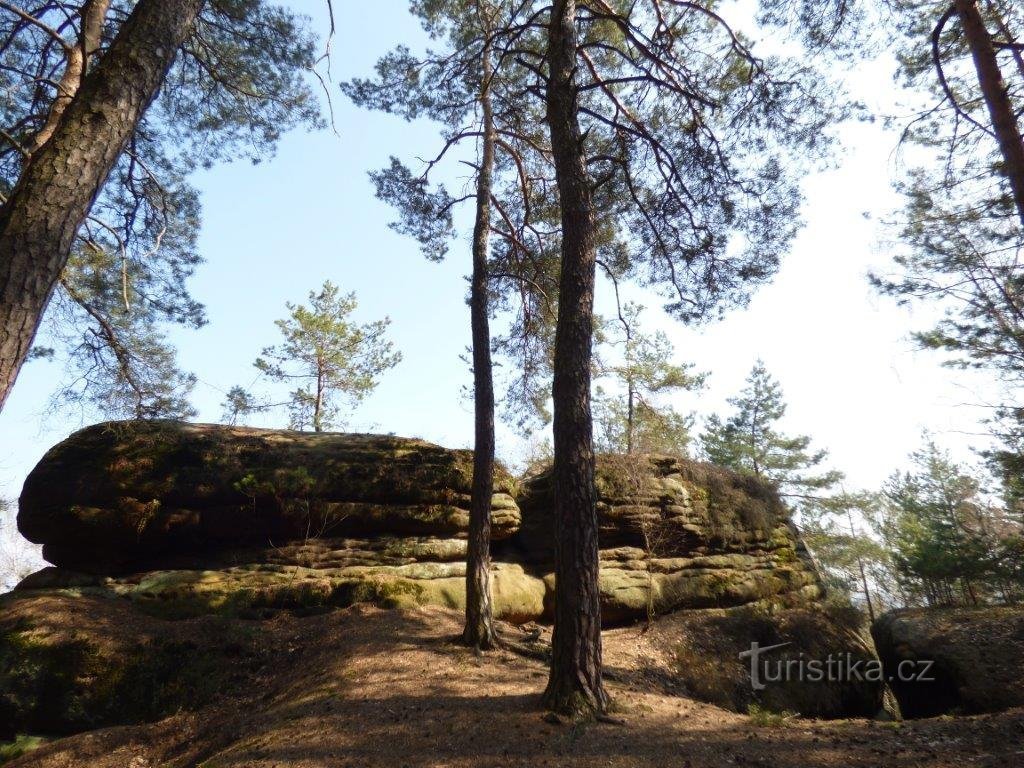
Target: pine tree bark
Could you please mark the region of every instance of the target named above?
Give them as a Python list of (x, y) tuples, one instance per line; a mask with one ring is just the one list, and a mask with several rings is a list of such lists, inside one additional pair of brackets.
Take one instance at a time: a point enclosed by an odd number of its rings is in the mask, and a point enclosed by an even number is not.
[(561, 207), (562, 239), (560, 290), (554, 356), (553, 407), (556, 588), (551, 670), (543, 701), (549, 709), (575, 718), (589, 717), (606, 712), (608, 701), (602, 680), (601, 622), (598, 577), (598, 536), (591, 406), (591, 362), (596, 249), (595, 217), (591, 181), (586, 162), (578, 116), (576, 0), (555, 0), (551, 14), (548, 42), (549, 77), (547, 99), (547, 114)]
[(0, 410), (4, 405), (30, 349), (47, 304), (67, 262), (77, 232), (148, 105), (159, 90), (179, 48), (191, 30), (204, 0), (139, 0), (108, 51), (84, 79), (79, 90), (67, 104), (49, 139), (31, 156), (7, 202), (0, 209)]
[(66, 68), (56, 87), (56, 93), (43, 127), (37, 132), (28, 148), (29, 155), (33, 154), (51, 138), (62, 116), (81, 86), (91, 57), (100, 49), (104, 24), (111, 0), (86, 0), (80, 8), (81, 27), (80, 38), (77, 45), (68, 50)]
[(1003, 157), (1003, 172), (1009, 182), (1019, 217), (1024, 225), (1024, 139), (1009, 94), (1008, 88), (1001, 72), (993, 40), (986, 27), (976, 0), (955, 0), (954, 7), (962, 25), (967, 43), (972, 55), (980, 87), (989, 112), (993, 130)]
[(491, 221), (491, 201), (496, 140), (490, 90), (492, 74), (489, 49), (486, 45), (483, 54), (482, 81), (480, 100), (482, 115), (482, 154), (477, 183), (476, 214), (472, 248), (473, 264), (470, 301), (473, 355), (475, 425), (474, 463), (466, 571), (466, 612), (463, 642), (479, 649), (490, 649), (496, 644), (493, 617), (490, 578), (490, 563), (491, 513), (495, 456), (494, 399), (488, 300), (488, 264)]

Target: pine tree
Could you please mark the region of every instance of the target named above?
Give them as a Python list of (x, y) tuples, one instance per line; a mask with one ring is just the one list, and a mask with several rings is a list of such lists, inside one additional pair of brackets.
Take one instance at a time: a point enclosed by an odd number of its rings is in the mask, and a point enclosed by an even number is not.
[(596, 375), (598, 381), (612, 382), (613, 391), (607, 392), (599, 385), (596, 391), (594, 404), (597, 448), (602, 451), (613, 453), (663, 453), (674, 455), (686, 455), (693, 423), (693, 417), (679, 412), (663, 399), (682, 391), (691, 391), (702, 387), (706, 376), (693, 372), (693, 365), (672, 362), (675, 356), (673, 344), (664, 332), (646, 333), (640, 323), (643, 307), (629, 302), (622, 306), (617, 319), (611, 321), (611, 330), (603, 342), (622, 353), (615, 362), (605, 363), (598, 361)]
[(341, 294), (338, 287), (327, 281), (319, 292), (310, 291), (309, 307), (288, 303), (289, 317), (275, 322), (284, 339), (282, 344), (265, 348), (255, 363), (256, 368), (271, 380), (297, 386), (289, 395), (290, 428), (321, 432), (342, 423), (342, 399), (352, 409), (376, 388), (379, 375), (401, 362), (401, 355), (385, 337), (389, 319), (359, 325), (350, 318), (358, 306), (354, 294)]
[[(771, 4), (775, 23), (788, 21), (821, 46), (863, 47), (883, 40), (894, 47), (909, 103), (901, 112), (909, 115), (900, 142), (907, 146), (908, 172), (898, 185), (906, 200), (896, 244), (895, 270), (871, 276), (878, 290), (904, 303), (929, 303), (944, 311), (939, 323), (914, 335), (923, 347), (943, 352), (949, 366), (986, 368), (1003, 378), (1012, 391), (1024, 379), (1024, 287), (1018, 262), (1024, 245), (1024, 88), (1024, 5), (1004, 0), (881, 0), (804, 0)], [(1024, 414), (1012, 400), (998, 413), (992, 426), (998, 437), (1006, 437), (1005, 449), (991, 453), (996, 472), (1006, 478), (1019, 471), (1021, 451), (1017, 437), (1022, 431)]]
[[(557, 306), (551, 361), (553, 416), (556, 551), (556, 598), (552, 669), (545, 697), (546, 706), (564, 713), (583, 716), (603, 711), (608, 703), (601, 680), (600, 618), (591, 400), (595, 270), (599, 259), (617, 280), (635, 280), (664, 292), (671, 314), (686, 322), (701, 322), (747, 300), (750, 290), (770, 277), (797, 227), (796, 155), (813, 157), (827, 140), (822, 129), (834, 112), (822, 79), (797, 60), (760, 60), (715, 9), (692, 3), (580, 3), (558, 0), (553, 4), (503, 3), (492, 35), (495, 81), (511, 83), (511, 111), (526, 128), (511, 135), (524, 143), (523, 160), (509, 174), (525, 187), (522, 208), (495, 205), (511, 275), (550, 275), (532, 263), (550, 257), (552, 239), (560, 250), (557, 291), (548, 306)], [(415, 114), (428, 115), (447, 103), (457, 110), (478, 101), (477, 91), (464, 89), (478, 67), (465, 67), (466, 78), (430, 78), (455, 98), (428, 98), (415, 105)], [(440, 231), (451, 196), (427, 195), (404, 183), (395, 197), (435, 211)], [(396, 95), (415, 80), (384, 77), (381, 106), (402, 105)], [(407, 52), (399, 51), (380, 72), (411, 72), (418, 78), (434, 72), (406, 66)], [(427, 216), (400, 223), (413, 234), (431, 236), (434, 228)], [(538, 115), (545, 115), (546, 141), (533, 140)], [(465, 136), (464, 131), (451, 128), (446, 148)], [(538, 344), (531, 359), (543, 369), (543, 346)], [(537, 401), (539, 391), (530, 385), (522, 394)], [(416, 5), (427, 12), (444, 4)]]
[[(602, 684), (597, 529), (591, 401), (593, 307), (597, 264), (601, 260), (617, 278), (635, 278), (666, 292), (669, 312), (685, 322), (698, 322), (746, 300), (750, 290), (773, 274), (780, 253), (794, 233), (799, 196), (782, 157), (796, 144), (811, 152), (831, 111), (815, 92), (814, 80), (792, 62), (758, 60), (718, 12), (696, 3), (577, 3), (573, 0), (556, 0), (546, 14), (546, 54), (537, 65), (536, 90), (544, 95), (561, 211), (561, 270), (554, 352), (553, 417), (556, 550), (556, 588), (552, 667), (545, 696), (547, 707), (576, 716), (604, 711), (608, 700)], [(731, 235), (743, 231), (746, 248), (726, 255)]]
[[(533, 323), (527, 314), (545, 294), (541, 285), (548, 277), (545, 260), (537, 258), (536, 241), (551, 237), (539, 234), (534, 216), (537, 188), (542, 186), (543, 140), (536, 127), (539, 121), (516, 94), (522, 83), (519, 67), (494, 65), (516, 12), (509, 4), (487, 0), (446, 0), (412, 5), (432, 40), (443, 43), (443, 50), (416, 57), (403, 45), (379, 60), (375, 79), (358, 79), (344, 85), (343, 90), (357, 104), (413, 119), (425, 115), (441, 125), (444, 134), (441, 152), (417, 174), (395, 157), (390, 167), (372, 174), (378, 197), (394, 205), (400, 216), (393, 229), (416, 237), (428, 258), (439, 261), (447, 254), (453, 232), (453, 211), (459, 204), (473, 200), (475, 210), (471, 249), (470, 312), (472, 335), (475, 422), (474, 469), (467, 562), (465, 643), (481, 649), (495, 646), (490, 587), (490, 518), (495, 460), (495, 401), (490, 318), (496, 308), (491, 297), (518, 293), (521, 299), (520, 334), (532, 334)], [(442, 185), (431, 187), (431, 172), (460, 145), (475, 142), (477, 151), (473, 193), (456, 199)], [(532, 340), (521, 339), (524, 353), (534, 349)], [(499, 241), (492, 254), (492, 239)]]
[(911, 471), (894, 473), (883, 490), (884, 505), (877, 524), (879, 533), (892, 552), (903, 591), (912, 599), (932, 604), (976, 604), (998, 591), (1006, 593), (1005, 575), (1014, 568), (1010, 562), (1005, 568), (1000, 562), (1000, 556), (1010, 555), (1021, 529), (1007, 520), (992, 501), (983, 496), (979, 479), (953, 460), (930, 440), (922, 449), (911, 455)]
[[(196, 167), (235, 156), (265, 157), (283, 131), (298, 124), (317, 125), (319, 113), (304, 74), (314, 64), (313, 43), (296, 16), (262, 0), (222, 0), (218, 3), (84, 0), (78, 3), (45, 3), (24, 11), (9, 3), (0, 8), (0, 87), (7, 96), (0, 105), (0, 379), (0, 409), (30, 349), (53, 295), (63, 305), (48, 315), (47, 337), (65, 348), (73, 382), (67, 393), (72, 400), (105, 409), (111, 392), (129, 393), (141, 379), (160, 381), (174, 355), (158, 326), (167, 322), (196, 327), (204, 322), (201, 308), (189, 295), (184, 284), (197, 263), (198, 202), (185, 177)], [(160, 397), (153, 397), (140, 409), (161, 416)], [(183, 384), (190, 378), (174, 369), (173, 377)]]
[(712, 415), (707, 421), (702, 441), (704, 454), (714, 463), (759, 477), (773, 484), (798, 515), (801, 535), (820, 567), (827, 585), (852, 596), (859, 594), (869, 614), (873, 617), (883, 601), (893, 604), (895, 588), (891, 555), (878, 538), (864, 532), (864, 521), (874, 519), (878, 501), (872, 494), (847, 492), (841, 485), (844, 477), (840, 471), (825, 468), (829, 452), (811, 449), (812, 438), (804, 435), (790, 436), (780, 431), (779, 422), (784, 418), (787, 408), (780, 384), (771, 376), (762, 362), (757, 361), (740, 395), (729, 400), (735, 411), (727, 420)]
[(780, 385), (769, 373), (760, 359), (752, 369), (740, 394), (728, 400), (735, 412), (725, 420), (715, 415), (708, 418), (702, 439), (703, 449), (710, 462), (765, 479), (778, 487), (782, 495), (797, 507), (811, 509), (832, 504), (835, 500), (836, 487), (843, 479), (842, 473), (821, 468), (829, 454), (824, 450), (811, 450), (811, 438), (807, 436), (789, 436), (779, 431), (778, 423), (785, 415), (787, 408)]
[(228, 425), (235, 426), (241, 423), (243, 419), (252, 414), (267, 410), (271, 407), (257, 399), (250, 391), (243, 387), (237, 385), (230, 388), (222, 402), (222, 421)]
[(820, 508), (805, 510), (800, 518), (800, 535), (812, 554), (827, 589), (837, 591), (864, 606), (872, 623), (883, 608), (906, 605), (906, 600), (898, 579), (892, 553), (877, 532), (881, 501), (878, 494), (865, 493), (851, 494), (842, 493)]
[(1019, 8), (1003, 3), (987, 3), (983, 15), (976, 0), (957, 0), (951, 3), (914, 4), (897, 15), (904, 41), (901, 53), (901, 70), (907, 87), (930, 91), (933, 101), (906, 130), (904, 141), (925, 148), (924, 161), (911, 166), (909, 179), (900, 186), (907, 200), (901, 239), (906, 249), (896, 257), (897, 274), (874, 276), (877, 288), (901, 300), (938, 302), (948, 311), (945, 320), (916, 336), (924, 347), (950, 352), (953, 364), (989, 367), (1017, 382), (1024, 371), (1021, 361), (1024, 308), (1016, 257), (1024, 244), (1024, 146), (1017, 117), (1024, 102), (1024, 72), (1012, 47), (1024, 24)]

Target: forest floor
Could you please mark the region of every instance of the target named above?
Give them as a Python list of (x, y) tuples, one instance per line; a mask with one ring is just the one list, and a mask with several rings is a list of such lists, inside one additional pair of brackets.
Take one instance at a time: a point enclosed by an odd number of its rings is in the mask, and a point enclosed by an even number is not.
[[(816, 766), (915, 768), (1024, 765), (1024, 710), (981, 716), (905, 722), (777, 720), (769, 724), (680, 696), (649, 670), (661, 667), (639, 627), (606, 632), (606, 661), (613, 676), (608, 685), (620, 723), (578, 724), (554, 722), (539, 709), (539, 697), (547, 677), (543, 662), (505, 650), (479, 655), (452, 642), (460, 628), (458, 613), (444, 610), (386, 611), (358, 606), (322, 615), (301, 618), (284, 614), (264, 623), (260, 642), (267, 645), (268, 660), (243, 696), (225, 697), (199, 712), (178, 714), (151, 725), (109, 728), (54, 741), (8, 765), (12, 768), (193, 768), (364, 768), (524, 766), (703, 768), (734, 766), (760, 768), (812, 768)], [(506, 626), (509, 637), (522, 632)]]

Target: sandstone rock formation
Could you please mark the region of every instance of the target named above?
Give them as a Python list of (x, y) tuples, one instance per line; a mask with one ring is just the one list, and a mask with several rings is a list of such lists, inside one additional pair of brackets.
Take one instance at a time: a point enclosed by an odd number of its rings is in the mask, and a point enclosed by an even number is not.
[(965, 714), (997, 711), (1024, 706), (1024, 668), (1020, 662), (1024, 647), (1024, 607), (1003, 606), (971, 608), (932, 608), (890, 612), (879, 618), (871, 629), (875, 644), (903, 713), (908, 718), (931, 717), (950, 713)]
[[(819, 680), (800, 672), (799, 664), (815, 660), (826, 665), (829, 658), (847, 660), (862, 667), (877, 660), (862, 615), (854, 609), (829, 604), (794, 608), (771, 609), (757, 606), (681, 611), (660, 618), (640, 637), (632, 627), (606, 632), (605, 661), (612, 668), (628, 665), (628, 657), (639, 652), (646, 660), (648, 675), (670, 682), (678, 693), (737, 712), (791, 713), (813, 718), (861, 717), (872, 718), (882, 714), (884, 683), (877, 679), (822, 675)], [(740, 656), (756, 642), (761, 648), (776, 647), (758, 658), (760, 691), (751, 684), (751, 658)], [(790, 673), (778, 673), (792, 664)]]
[[(445, 449), (420, 440), (378, 435), (316, 434), (158, 421), (98, 424), (78, 432), (49, 451), (27, 478), (20, 501), (19, 530), (31, 541), (44, 544), (44, 557), (56, 566), (90, 573), (111, 574), (153, 569), (168, 564), (217, 561), (228, 550), (246, 547), (270, 547), (306, 538), (402, 536), (458, 539), (467, 533), (473, 454)], [(519, 526), (519, 511), (510, 494), (511, 476), (499, 469), (492, 518), (494, 538), (509, 537)]]
[[(253, 615), (281, 608), (311, 610), (368, 602), (385, 607), (432, 605), (462, 609), (472, 460), (469, 451), (452, 451), (422, 441), (388, 436), (301, 433), (168, 422), (100, 424), (77, 433), (48, 452), (27, 480), (20, 502), (19, 527), (28, 538), (44, 545), (44, 556), (57, 566), (26, 579), (21, 590), (72, 589), (84, 594), (127, 598), (159, 616), (189, 616), (210, 613)], [(614, 626), (681, 609), (736, 606), (762, 601), (804, 606), (821, 595), (816, 574), (777, 494), (754, 479), (681, 458), (603, 456), (598, 463), (602, 599), (605, 623)], [(495, 609), (499, 619), (520, 623), (550, 618), (554, 591), (551, 474), (541, 472), (520, 485), (499, 468), (493, 507)]]
[[(454, 608), (464, 607), (465, 559), (472, 471), (472, 452), (449, 450), (418, 440), (390, 436), (304, 433), (167, 422), (101, 424), (80, 431), (50, 450), (28, 478), (20, 500), (19, 527), (26, 537), (44, 545), (44, 556), (56, 566), (27, 579), (21, 589), (75, 589), (85, 594), (126, 597), (159, 615), (183, 616), (207, 613), (252, 614), (272, 608), (311, 609), (367, 602), (391, 608), (430, 604)], [(493, 580), (497, 617), (522, 623), (542, 616), (546, 585), (513, 563), (497, 563)], [(492, 535), (500, 541), (517, 531), (520, 517), (511, 476), (498, 468), (492, 512)]]
[[(737, 606), (767, 599), (796, 606), (812, 602), (821, 595), (820, 583), (813, 565), (776, 492), (764, 483), (708, 464), (670, 456), (605, 456), (598, 457), (597, 472), (602, 609), (605, 621), (614, 624), (682, 609)], [(519, 498), (523, 519), (521, 530), (510, 542), (515, 554), (553, 585), (552, 491), (550, 471), (528, 479)]]
[[(288, 615), (299, 618), (361, 603), (387, 608), (463, 608), (472, 455), (405, 438), (365, 435), (314, 434), (159, 422), (147, 424), (103, 424), (81, 431), (49, 451), (27, 480), (20, 502), (19, 528), (40, 544), (53, 566), (31, 576), (0, 602), (0, 713), (25, 730), (69, 731), (122, 721), (121, 697), (135, 697), (138, 718), (157, 717), (190, 697), (201, 703), (207, 677), (220, 687), (225, 656), (237, 652), (242, 663), (260, 660), (215, 628), (249, 626), (257, 633)], [(743, 686), (737, 648), (764, 634), (804, 633), (856, 653), (871, 653), (859, 639), (834, 626), (818, 608), (819, 580), (777, 494), (763, 483), (711, 466), (675, 457), (606, 457), (598, 464), (602, 603), (607, 625), (622, 625), (673, 611), (670, 627), (684, 627), (686, 638), (658, 655), (668, 659), (695, 638), (729, 636), (722, 646), (697, 642), (685, 663), (665, 671), (694, 695), (715, 700), (717, 688)], [(519, 624), (548, 620), (553, 600), (552, 507), (549, 473), (539, 473), (520, 483), (499, 469), (493, 506), (494, 604), (497, 618)], [(819, 716), (871, 713), (877, 690), (837, 687), (818, 690), (810, 699), (786, 690), (767, 703)], [(197, 656), (209, 653), (219, 660), (207, 676)], [(742, 710), (746, 699), (737, 695), (719, 703)], [(214, 635), (190, 641), (187, 626)], [(182, 666), (181, 686), (169, 671)]]

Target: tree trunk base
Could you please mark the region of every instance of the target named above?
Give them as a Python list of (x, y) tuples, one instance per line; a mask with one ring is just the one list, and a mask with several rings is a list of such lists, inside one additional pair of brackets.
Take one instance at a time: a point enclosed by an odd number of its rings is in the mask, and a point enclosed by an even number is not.
[(550, 681), (543, 697), (543, 706), (547, 710), (576, 721), (596, 721), (606, 716), (609, 703), (608, 697), (602, 686), (594, 690), (577, 680), (570, 683)]
[(475, 649), (479, 651), (485, 651), (499, 649), (501, 645), (493, 628), (488, 625), (483, 626), (467, 626), (460, 637), (460, 642), (464, 645)]

